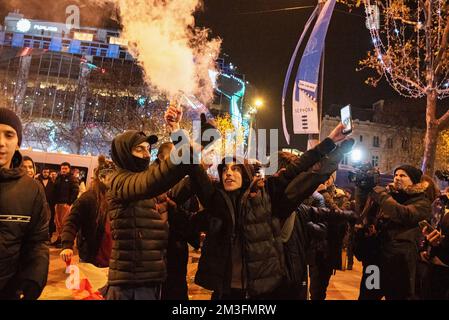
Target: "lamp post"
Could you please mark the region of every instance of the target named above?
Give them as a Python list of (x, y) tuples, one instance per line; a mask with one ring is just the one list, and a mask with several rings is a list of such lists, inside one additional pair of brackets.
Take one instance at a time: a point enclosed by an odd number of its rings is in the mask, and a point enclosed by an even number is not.
[[(249, 126), (248, 145), (247, 153), (250, 153), (251, 148), (254, 146), (252, 146), (252, 142), (253, 136), (252, 138), (253, 127), (254, 125), (254, 131), (257, 130), (257, 121), (256, 117), (257, 115), (258, 109), (262, 108), (264, 103), (262, 99), (258, 98), (254, 101), (254, 103), (249, 109), (247, 113), (248, 116), (250, 120)], [(255, 147), (257, 148), (257, 134), (256, 137), (256, 143)]]

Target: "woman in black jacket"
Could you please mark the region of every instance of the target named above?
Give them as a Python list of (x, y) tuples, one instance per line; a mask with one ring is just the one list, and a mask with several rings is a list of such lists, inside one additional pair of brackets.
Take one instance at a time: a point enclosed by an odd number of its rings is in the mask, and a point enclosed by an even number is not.
[(112, 243), (109, 220), (107, 215), (108, 204), (106, 198), (107, 184), (108, 174), (113, 172), (114, 166), (112, 161), (107, 161), (103, 155), (98, 158), (99, 163), (97, 168), (95, 168), (95, 176), (90, 188), (79, 197), (72, 206), (69, 216), (65, 219), (62, 235), (62, 242), (63, 250), (60, 254), (63, 261), (69, 262), (73, 255), (73, 248), (76, 237), (80, 260), (84, 262), (91, 263), (98, 267), (108, 267)]

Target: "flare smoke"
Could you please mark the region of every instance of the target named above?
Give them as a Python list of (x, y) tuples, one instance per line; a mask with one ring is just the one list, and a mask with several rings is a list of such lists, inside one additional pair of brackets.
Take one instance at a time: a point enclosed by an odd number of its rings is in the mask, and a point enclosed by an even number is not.
[(202, 0), (109, 0), (118, 8), (123, 28), (122, 37), (129, 41), (129, 50), (139, 62), (145, 72), (145, 81), (172, 98), (176, 98), (180, 92), (196, 95), (203, 103), (209, 102), (213, 96), (213, 85), (209, 75), (209, 70), (216, 70), (215, 63), (220, 50), (221, 41), (217, 39), (209, 39), (209, 30), (195, 27), (195, 20), (193, 14), (198, 10), (202, 9)]

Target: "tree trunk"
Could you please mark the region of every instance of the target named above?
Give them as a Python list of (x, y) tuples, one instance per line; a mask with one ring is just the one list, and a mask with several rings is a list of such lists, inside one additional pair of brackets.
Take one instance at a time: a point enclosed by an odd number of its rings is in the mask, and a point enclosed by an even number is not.
[(432, 90), (427, 93), (426, 118), (426, 134), (424, 140), (424, 154), (422, 166), (422, 171), (426, 174), (433, 176), (435, 168), (434, 169), (434, 164), (436, 156), (437, 142), (438, 137), (439, 129), (436, 119), (436, 109), (437, 97), (435, 91)]

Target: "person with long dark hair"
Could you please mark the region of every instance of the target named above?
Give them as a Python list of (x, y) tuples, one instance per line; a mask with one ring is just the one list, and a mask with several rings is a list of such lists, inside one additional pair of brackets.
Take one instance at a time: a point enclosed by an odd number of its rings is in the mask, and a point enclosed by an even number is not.
[(22, 158), (22, 162), (21, 167), (25, 169), (27, 175), (30, 177), (34, 179), (36, 174), (36, 167), (34, 162), (32, 158), (28, 156), (23, 156)]
[(107, 216), (108, 204), (106, 197), (108, 175), (113, 172), (114, 168), (113, 162), (106, 160), (104, 156), (100, 156), (98, 166), (94, 171), (95, 176), (89, 189), (78, 198), (73, 205), (69, 214), (64, 223), (62, 235), (62, 244), (63, 250), (60, 254), (63, 261), (68, 262), (72, 259), (74, 243), (76, 237), (79, 256), (81, 261), (91, 263), (98, 267), (108, 267), (112, 244), (109, 220)]

